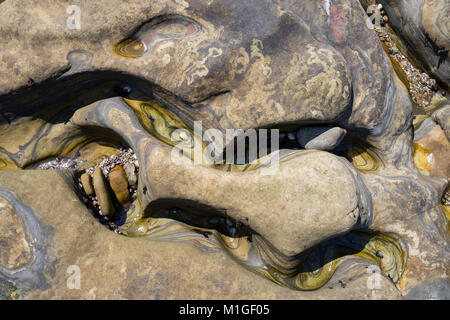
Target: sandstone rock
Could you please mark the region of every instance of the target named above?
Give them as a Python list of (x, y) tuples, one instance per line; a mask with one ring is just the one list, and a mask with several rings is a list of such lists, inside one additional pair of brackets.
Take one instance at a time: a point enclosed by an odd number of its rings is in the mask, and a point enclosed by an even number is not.
[[(408, 267), (398, 288), (403, 294), (430, 277), (448, 279), (448, 242), (443, 231), (447, 222), (435, 207), (442, 188), (433, 186), (433, 178), (420, 175), (412, 168), (410, 127), (411, 107), (408, 94), (395, 74), (391, 73), (374, 31), (366, 27), (367, 17), (356, 0), (325, 1), (323, 5), (312, 1), (210, 1), (207, 5), (201, 0), (140, 2), (132, 7), (120, 0), (104, 2), (83, 2), (83, 33), (66, 27), (65, 6), (48, 1), (18, 0), (1, 2), (0, 15), (0, 71), (4, 76), (0, 78), (0, 167), (9, 168), (11, 163), (21, 168), (45, 156), (66, 154), (66, 150), (97, 137), (123, 140), (135, 150), (141, 166), (136, 204), (142, 204), (141, 216), (149, 205), (162, 198), (183, 198), (208, 205), (234, 219), (245, 221), (287, 256), (355, 228), (396, 235), (406, 244)], [(36, 290), (26, 291), (27, 297), (140, 297), (149, 295), (153, 298), (193, 297), (285, 297), (289, 298), (342, 296), (342, 290), (325, 288), (316, 292), (293, 292), (257, 277), (253, 278), (221, 255), (218, 261), (185, 246), (177, 251), (174, 243), (151, 245), (144, 239), (119, 238), (95, 222), (82, 203), (58, 174), (28, 171), (0, 172), (1, 187), (17, 193), (17, 201), (43, 222), (31, 231), (39, 231), (37, 264), (21, 275), (7, 273), (7, 268), (0, 266), (1, 275)], [(271, 175), (261, 173), (269, 164), (263, 163), (256, 170), (222, 171), (191, 164), (176, 167), (170, 160), (171, 150), (142, 127), (134, 112), (119, 98), (93, 102), (113, 96), (130, 93), (123, 88), (132, 85), (139, 92), (147, 92), (190, 126), (193, 120), (203, 120), (204, 129), (254, 128), (317, 123), (337, 123), (348, 130), (355, 129), (367, 145), (360, 151), (377, 164), (362, 176), (343, 159), (324, 152), (305, 150), (281, 155), (280, 167)], [(204, 30), (193, 37), (176, 39), (180, 45), (168, 46), (158, 41), (147, 44), (159, 47), (136, 59), (129, 59), (113, 54), (113, 48), (137, 29), (139, 36), (158, 37), (152, 24), (145, 23), (156, 17), (166, 22), (156, 27), (166, 27), (174, 15), (167, 15), (168, 8), (172, 13), (199, 23)], [(359, 276), (344, 291), (344, 298), (368, 297), (366, 269), (357, 268)], [(67, 265), (80, 265), (85, 290), (67, 290)], [(387, 298), (398, 295), (393, 283), (386, 277), (380, 294)], [(145, 115), (149, 121), (156, 121), (154, 129), (173, 130), (164, 122)], [(129, 215), (138, 230), (148, 230), (149, 225)], [(100, 183), (108, 196), (107, 187), (100, 172)], [(32, 87), (23, 89), (31, 77), (35, 82)], [(317, 260), (327, 260), (327, 254), (317, 254)], [(71, 71), (59, 77), (69, 65)], [(207, 234), (194, 240), (207, 240)], [(179, 277), (183, 272), (194, 277)]]
[(444, 131), (446, 136), (449, 141), (450, 139), (450, 105), (447, 105), (435, 111), (432, 115), (432, 119), (439, 124)]
[(93, 195), (94, 193), (94, 189), (92, 183), (92, 179), (90, 175), (86, 173), (85, 173), (81, 175), (80, 179), (84, 190), (87, 195)]
[[(383, 276), (379, 278), (381, 286), (380, 290), (367, 290), (367, 281), (373, 274), (366, 272), (369, 263), (353, 259), (350, 266), (344, 265), (337, 270), (338, 278), (332, 278), (328, 286), (322, 290), (301, 292), (287, 289), (264, 279), (258, 275), (241, 267), (224, 252), (219, 251), (209, 252), (201, 250), (190, 243), (158, 241), (120, 236), (98, 224), (61, 176), (51, 171), (0, 171), (0, 195), (5, 189), (13, 190), (17, 197), (16, 201), (30, 207), (30, 213), (39, 223), (37, 238), (41, 239), (39, 260), (30, 265), (24, 265), (23, 273), (6, 273), (7, 267), (0, 260), (0, 289), (4, 285), (3, 280), (10, 281), (16, 288), (20, 299), (200, 299), (304, 299), (397, 299), (402, 298), (391, 280)], [(71, 290), (67, 288), (68, 278), (72, 275), (66, 271), (71, 264), (80, 267), (81, 285), (80, 290)], [(344, 289), (339, 282), (340, 278), (347, 279), (358, 274)], [(38, 281), (30, 282), (24, 277), (24, 273), (32, 274)], [(4, 225), (0, 219), (0, 231)], [(53, 192), (57, 188), (60, 192)], [(59, 205), (55, 206), (55, 200)]]
[[(220, 211), (226, 204), (228, 215), (237, 221), (249, 220), (249, 225), (282, 252), (289, 256), (297, 254), (334, 234), (340, 234), (348, 231), (358, 224), (369, 223), (371, 215), (371, 209), (368, 197), (357, 172), (348, 161), (326, 152), (313, 150), (301, 150), (294, 152), (282, 153), (279, 160), (268, 161), (265, 165), (261, 164), (258, 169), (244, 172), (229, 172), (198, 165), (191, 161), (176, 163), (170, 160), (172, 156), (172, 148), (159, 142), (143, 130), (134, 112), (119, 98), (112, 98), (86, 106), (76, 111), (71, 122), (81, 126), (102, 122), (106, 128), (119, 133), (135, 152), (141, 166), (139, 179), (142, 183), (140, 193), (150, 195), (139, 199), (144, 211), (151, 201), (161, 199), (185, 199), (207, 205)], [(130, 131), (130, 122), (136, 127)], [(329, 188), (337, 184), (340, 188)], [(272, 165), (273, 171), (269, 172)]]
[(12, 270), (19, 269), (28, 263), (32, 255), (29, 241), (27, 231), (21, 223), (22, 214), (14, 209), (5, 196), (9, 194), (0, 194), (0, 264)]
[(114, 214), (114, 208), (108, 188), (101, 168), (100, 167), (96, 167), (93, 174), (93, 185), (98, 202), (104, 215), (111, 218)]
[(346, 134), (346, 130), (339, 127), (332, 127), (334, 128), (319, 126), (309, 126), (300, 128), (297, 132), (297, 139), (300, 144), (302, 148), (308, 149), (329, 150), (333, 149), (339, 145)]
[[(0, 40), (0, 71), (5, 74), (14, 66), (15, 77), (0, 77), (0, 95), (7, 95), (12, 91), (25, 86), (31, 77), (36, 84), (32, 89), (47, 90), (46, 85), (58, 84), (54, 92), (63, 95), (69, 87), (71, 92), (77, 92), (83, 85), (84, 80), (111, 84), (98, 99), (112, 96), (116, 87), (126, 87), (134, 79), (148, 80), (139, 84), (152, 92), (154, 83), (165, 90), (153, 94), (165, 96), (164, 92), (172, 93), (166, 98), (179, 97), (182, 101), (194, 104), (201, 100), (204, 108), (192, 108), (175, 103), (171, 104), (182, 113), (188, 109), (193, 120), (204, 120), (204, 129), (217, 128), (221, 130), (236, 128), (244, 130), (303, 120), (320, 122), (339, 119), (343, 113), (354, 110), (350, 125), (382, 127), (392, 103), (384, 104), (389, 79), (386, 73), (384, 57), (374, 32), (367, 28), (355, 28), (356, 25), (364, 25), (367, 17), (357, 1), (347, 0), (338, 6), (328, 4), (328, 8), (311, 2), (298, 1), (288, 5), (282, 1), (264, 1), (264, 4), (252, 5), (234, 1), (225, 4), (216, 0), (211, 5), (220, 8), (211, 15), (207, 15), (212, 31), (196, 33), (192, 46), (174, 46), (170, 53), (160, 50), (148, 50), (147, 54), (137, 59), (129, 59), (114, 53), (114, 47), (128, 38), (131, 32), (139, 30), (136, 35), (141, 36), (151, 25), (143, 23), (157, 16), (167, 22), (169, 18), (166, 1), (154, 1), (151, 6), (144, 2), (130, 7), (120, 0), (110, 0), (107, 5), (83, 3), (83, 14), (91, 18), (84, 21), (82, 28), (90, 31), (73, 37), (75, 31), (68, 28), (65, 20), (56, 17), (67, 14), (59, 4), (45, 4), (31, 0), (22, 0), (13, 2), (3, 2), (0, 14), (1, 27), (6, 33)], [(184, 1), (170, 1), (171, 12), (198, 22), (205, 19), (204, 14), (211, 9), (199, 0), (187, 15)], [(25, 7), (53, 18), (30, 22), (19, 7)], [(275, 25), (284, 25), (292, 32), (276, 38), (269, 36)], [(67, 70), (69, 64), (71, 68), (67, 75), (40, 86), (43, 81)], [(115, 71), (106, 82), (96, 71)], [(269, 22), (262, 27), (254, 15), (264, 13), (262, 20)], [(355, 48), (361, 48), (366, 59), (353, 59), (360, 54)], [(18, 102), (9, 99), (7, 105), (19, 109)], [(103, 33), (106, 18), (108, 27), (117, 32)], [(369, 120), (357, 110), (376, 115)], [(363, 108), (351, 105), (351, 101), (365, 104)], [(204, 62), (211, 59), (215, 62), (206, 67)], [(233, 25), (237, 30), (222, 27), (226, 25)], [(300, 20), (308, 20), (307, 28)], [(32, 107), (25, 101), (21, 100), (24, 106)], [(339, 19), (346, 15), (350, 19)], [(294, 19), (297, 14), (302, 19)], [(309, 75), (306, 83), (304, 75)]]
[[(184, 166), (174, 164), (165, 160), (170, 156), (170, 152), (159, 149), (152, 152), (152, 156), (141, 163), (147, 171), (154, 191), (161, 198), (175, 198), (188, 199), (204, 203), (219, 209), (226, 203), (229, 208), (226, 214), (238, 221), (248, 220), (251, 227), (263, 236), (282, 252), (289, 256), (294, 255), (329, 237), (333, 233), (341, 233), (354, 227), (357, 221), (363, 222), (370, 218), (370, 211), (364, 191), (356, 177), (358, 173), (345, 161), (323, 151), (297, 151), (285, 159), (281, 158), (278, 171), (272, 175), (265, 175), (258, 170), (241, 173), (230, 173), (188, 164)], [(339, 188), (330, 188), (331, 185), (339, 185)], [(210, 188), (205, 186), (215, 186)]]
[[(425, 115), (424, 119), (417, 124), (417, 129), (415, 125), (414, 138), (415, 142), (420, 140), (424, 137), (434, 128), (435, 128), (436, 124), (433, 120), (433, 119)], [(421, 116), (419, 119), (422, 118)]]
[(123, 167), (124, 170), (126, 174), (128, 182), (130, 186), (136, 186), (137, 182), (136, 168), (135, 167), (132, 163), (126, 163)]
[(448, 179), (450, 178), (450, 144), (444, 132), (440, 126), (435, 124), (433, 128), (426, 133), (421, 139), (415, 142), (415, 147), (414, 160), (417, 166), (424, 172), (430, 175), (436, 175), (444, 177)]
[(121, 166), (115, 166), (108, 175), (111, 188), (116, 196), (116, 197), (120, 204), (125, 205), (123, 206), (129, 205), (130, 198), (130, 194), (128, 189), (128, 185), (127, 176), (123, 167)]

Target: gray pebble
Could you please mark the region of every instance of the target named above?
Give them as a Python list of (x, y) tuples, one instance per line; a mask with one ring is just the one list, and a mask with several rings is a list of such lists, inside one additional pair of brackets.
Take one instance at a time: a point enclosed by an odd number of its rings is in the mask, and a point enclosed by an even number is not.
[(346, 130), (342, 128), (338, 127), (315, 126), (301, 127), (297, 132), (297, 139), (302, 148), (309, 149), (327, 150), (331, 150), (338, 146), (346, 135)]

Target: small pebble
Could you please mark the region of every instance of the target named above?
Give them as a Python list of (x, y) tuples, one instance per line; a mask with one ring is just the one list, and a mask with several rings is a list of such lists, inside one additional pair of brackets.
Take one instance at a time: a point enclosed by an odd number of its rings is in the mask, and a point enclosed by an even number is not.
[(114, 213), (114, 209), (110, 194), (109, 193), (103, 173), (100, 167), (96, 167), (94, 171), (93, 178), (93, 185), (101, 210), (105, 216), (112, 216)]
[(94, 189), (92, 183), (91, 177), (89, 174), (85, 173), (83, 174), (82, 174), (80, 178), (83, 190), (84, 190), (87, 195), (89, 195), (89, 196), (94, 194)]
[(136, 186), (137, 182), (136, 169), (133, 163), (126, 163), (123, 167), (125, 172), (127, 176), (128, 181), (131, 187), (132, 186)]
[(297, 132), (297, 139), (301, 147), (307, 149), (327, 150), (331, 150), (337, 147), (342, 141), (346, 134), (346, 130), (342, 128), (338, 127), (312, 126), (301, 127)]
[(121, 205), (125, 206), (129, 205), (130, 198), (130, 194), (128, 190), (128, 182), (126, 173), (122, 166), (115, 166), (109, 174), (109, 181), (111, 188), (116, 196), (117, 199)]

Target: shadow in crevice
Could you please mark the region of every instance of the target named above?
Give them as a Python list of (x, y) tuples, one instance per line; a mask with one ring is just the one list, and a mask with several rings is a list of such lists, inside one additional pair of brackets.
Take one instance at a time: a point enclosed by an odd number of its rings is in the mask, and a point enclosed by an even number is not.
[(244, 222), (236, 220), (228, 216), (225, 209), (221, 210), (196, 201), (185, 199), (165, 198), (152, 201), (145, 210), (143, 218), (163, 218), (175, 220), (184, 223), (193, 227), (215, 230), (224, 235), (229, 237), (236, 238), (246, 237), (251, 243), (254, 236), (258, 237), (257, 243), (262, 244), (261, 250), (270, 250), (270, 255), (276, 259), (268, 263), (276, 262), (277, 266), (283, 269), (288, 266), (296, 265), (295, 270), (290, 270), (295, 274), (302, 272), (316, 272), (329, 263), (337, 260), (343, 257), (364, 252), (364, 256), (372, 258), (372, 263), (376, 257), (376, 252), (370, 251), (368, 245), (378, 234), (368, 230), (352, 231), (346, 234), (331, 238), (320, 243), (294, 256), (289, 256), (285, 255), (259, 234)]
[(230, 217), (226, 213), (226, 209), (221, 210), (199, 202), (187, 199), (166, 198), (162, 198), (153, 201), (148, 205), (144, 212), (144, 218), (150, 217), (155, 218), (166, 218), (179, 221), (194, 227), (197, 227), (216, 230), (222, 234), (234, 238), (247, 237), (251, 240), (252, 234), (258, 234), (253, 230), (243, 221), (238, 221)]
[(179, 109), (189, 109), (187, 103), (156, 85), (142, 78), (121, 72), (113, 71), (106, 71), (84, 72), (63, 76), (64, 70), (59, 74), (42, 82), (22, 87), (10, 93), (0, 96), (0, 117), (9, 122), (11, 118), (30, 117), (40, 118), (50, 123), (63, 123), (69, 120), (75, 111), (80, 108), (100, 100), (118, 96), (127, 97), (133, 96), (154, 99), (163, 104), (165, 101), (162, 96), (178, 102), (178, 106), (170, 104), (165, 105), (168, 109), (178, 115), (182, 113)]
[(186, 199), (162, 198), (153, 201), (148, 205), (144, 212), (144, 217), (161, 218), (173, 219), (184, 223), (194, 227), (197, 227), (216, 230), (222, 234), (234, 238), (247, 237), (251, 240), (251, 234), (258, 234), (250, 228), (245, 222), (236, 220), (228, 216), (225, 209), (221, 210), (196, 201)]
[(373, 234), (367, 230), (368, 231), (351, 231), (346, 234), (331, 238), (316, 245), (311, 248), (304, 251), (295, 257), (300, 261), (297, 271), (300, 272), (315, 272), (329, 263), (337, 260), (346, 256), (357, 254), (365, 250), (367, 245), (375, 234)]

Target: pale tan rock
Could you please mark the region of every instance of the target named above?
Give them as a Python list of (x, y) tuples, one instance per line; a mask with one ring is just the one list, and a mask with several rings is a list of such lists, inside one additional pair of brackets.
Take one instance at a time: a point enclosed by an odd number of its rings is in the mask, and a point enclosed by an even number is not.
[(439, 124), (444, 131), (446, 136), (449, 141), (450, 139), (450, 105), (447, 105), (435, 111), (432, 115), (433, 120)]
[(114, 213), (114, 209), (111, 197), (102, 171), (100, 167), (96, 167), (93, 174), (93, 185), (98, 202), (104, 215), (108, 217), (112, 217)]
[(135, 186), (137, 183), (137, 179), (136, 170), (135, 166), (131, 163), (126, 163), (123, 167), (124, 170), (126, 174), (128, 182), (130, 186)]
[(428, 172), (427, 173), (431, 175), (436, 175), (444, 177), (448, 179), (450, 178), (450, 144), (443, 130), (439, 125), (435, 125), (424, 137), (415, 142), (419, 144), (420, 148), (416, 148), (415, 158), (419, 156), (418, 154), (426, 154), (421, 162), (424, 164), (421, 167), (426, 167)]
[[(83, 31), (66, 27), (66, 2), (19, 0), (0, 3), (0, 99), (0, 168), (22, 168), (44, 157), (62, 155), (98, 135), (88, 129), (112, 130), (136, 150), (141, 166), (137, 199), (145, 207), (153, 199), (181, 196), (207, 203), (236, 218), (250, 217), (249, 225), (289, 254), (360, 225), (373, 231), (395, 235), (405, 242), (408, 267), (398, 287), (403, 294), (430, 280), (448, 279), (447, 220), (437, 209), (444, 184), (434, 187), (435, 178), (421, 176), (412, 164), (410, 127), (411, 107), (407, 92), (395, 74), (391, 75), (376, 34), (366, 26), (367, 17), (357, 1), (349, 0), (320, 4), (310, 1), (262, 1), (249, 4), (239, 1), (168, 1), (140, 2), (132, 6), (120, 0), (104, 2), (81, 2)], [(249, 297), (286, 298), (367, 297), (367, 280), (371, 277), (358, 268), (359, 277), (345, 289), (323, 289), (310, 293), (288, 291), (256, 276), (252, 278), (223, 254), (216, 260), (186, 246), (177, 250), (173, 243), (156, 245), (145, 240), (120, 238), (95, 222), (84, 206), (56, 173), (26, 172), (1, 172), (1, 188), (12, 190), (40, 218), (43, 235), (35, 247), (44, 259), (36, 259), (46, 268), (26, 269), (28, 273), (9, 277), (22, 284), (25, 276), (36, 289), (26, 297), (150, 297)], [(150, 138), (137, 119), (121, 110), (120, 99), (112, 99), (79, 118), (67, 119), (69, 108), (79, 108), (111, 94), (129, 82), (164, 102), (185, 120), (202, 120), (205, 128), (251, 128), (318, 123), (336, 123), (349, 130), (355, 129), (364, 146), (360, 154), (369, 164), (361, 167), (364, 178), (333, 155), (296, 156), (281, 164), (276, 176), (262, 177), (257, 169), (251, 172), (213, 172), (203, 167), (187, 165), (176, 168), (170, 161), (170, 149), (164, 149), (160, 140)], [(193, 37), (157, 42), (147, 55), (131, 59), (114, 54), (114, 46), (154, 17), (166, 17), (168, 7), (170, 12), (194, 20), (203, 29)], [(67, 266), (78, 265), (82, 273), (83, 290), (67, 290)], [(359, 192), (365, 193), (367, 187), (373, 200), (374, 223), (362, 214), (369, 206), (353, 206)], [(398, 293), (389, 280), (384, 281), (382, 295), (389, 298)], [(35, 85), (17, 92), (12, 91), (25, 86), (33, 78)], [(438, 71), (448, 70), (448, 58)], [(106, 90), (91, 90), (95, 84)], [(314, 203), (319, 211), (309, 210)], [(440, 15), (446, 11), (432, 10)], [(430, 45), (424, 54), (434, 49)], [(70, 120), (53, 123), (58, 119)]]
[[(203, 251), (189, 243), (160, 241), (150, 241), (146, 239), (124, 237), (110, 231), (95, 220), (61, 176), (52, 171), (0, 171), (1, 190), (5, 188), (14, 190), (19, 200), (31, 208), (34, 215), (42, 221), (41, 235), (45, 240), (41, 243), (45, 253), (45, 265), (34, 265), (36, 278), (46, 282), (46, 287), (38, 282), (29, 287), (18, 273), (5, 278), (16, 286), (20, 299), (219, 299), (397, 299), (401, 297), (398, 291), (389, 279), (381, 275), (380, 281), (381, 289), (375, 290), (367, 290), (367, 281), (372, 274), (367, 272), (367, 263), (363, 262), (356, 268), (352, 268), (358, 274), (362, 274), (349, 282), (345, 279), (350, 276), (348, 267), (337, 270), (346, 283), (346, 287), (342, 288), (338, 278), (332, 278), (330, 285), (333, 289), (326, 287), (317, 291), (294, 291), (280, 286), (242, 267), (234, 261), (224, 252), (211, 253)], [(81, 281), (79, 290), (67, 288), (68, 279), (75, 274), (68, 272), (69, 265), (79, 267)], [(4, 270), (4, 265), (0, 261), (0, 270)], [(55, 187), (60, 192), (54, 193)], [(0, 278), (0, 287), (3, 283)], [(55, 206), (55, 200), (59, 205)], [(30, 272), (30, 268), (24, 270)]]
[(92, 179), (90, 175), (86, 173), (83, 173), (80, 178), (82, 185), (83, 189), (87, 195), (93, 195), (95, 191), (94, 190), (92, 183)]
[[(216, 128), (214, 120), (218, 121), (219, 127), (245, 129), (298, 121), (304, 119), (310, 121), (334, 121), (352, 108), (350, 101), (365, 102), (365, 108), (378, 115), (388, 114), (382, 109), (386, 78), (383, 58), (375, 33), (367, 28), (353, 28), (358, 24), (365, 25), (366, 15), (357, 2), (346, 0), (339, 10), (339, 15), (349, 15), (350, 19), (341, 19), (341, 30), (352, 29), (354, 33), (344, 33), (334, 28), (331, 37), (322, 37), (318, 40), (311, 30), (323, 30), (329, 26), (328, 16), (324, 7), (311, 2), (296, 2), (286, 8), (273, 1), (254, 6), (255, 11), (243, 9), (241, 1), (226, 3), (214, 1), (220, 9), (205, 18), (211, 4), (200, 2), (187, 11), (187, 1), (153, 1), (151, 7), (146, 1), (130, 6), (120, 0), (111, 0), (106, 3), (83, 2), (82, 10), (87, 19), (82, 19), (82, 28), (89, 33), (67, 27), (66, 5), (61, 2), (38, 2), (31, 0), (3, 2), (0, 13), (1, 29), (5, 36), (0, 39), (0, 70), (5, 76), (0, 77), (0, 94), (4, 94), (26, 85), (31, 77), (36, 84), (70, 69), (67, 74), (74, 75), (81, 72), (110, 71), (131, 75), (156, 85), (187, 102), (194, 104), (202, 101), (211, 108), (190, 108), (191, 116), (196, 120), (206, 120), (203, 125)], [(187, 17), (202, 26), (202, 31), (192, 37), (178, 39), (185, 45), (173, 45), (170, 50), (148, 50), (147, 54), (135, 59), (122, 57), (114, 53), (115, 45), (128, 38), (133, 31), (146, 30), (144, 24), (153, 18), (167, 16), (167, 5), (172, 14)], [(283, 33), (281, 37), (270, 37), (267, 29), (261, 28), (259, 20), (254, 18), (255, 12), (263, 12), (267, 26), (286, 25), (293, 33)], [(351, 120), (361, 125), (378, 126), (361, 114), (355, 114)], [(306, 18), (311, 25), (306, 28), (299, 20), (287, 18), (299, 14), (318, 18)], [(368, 59), (354, 59), (360, 46)], [(40, 13), (32, 20), (21, 8)], [(236, 30), (224, 26), (237, 26), (235, 21), (243, 21)], [(6, 76), (13, 66), (14, 78)], [(69, 82), (62, 87), (73, 89)], [(109, 31), (104, 32), (107, 20)], [(352, 109), (358, 113), (358, 105)], [(352, 74), (359, 80), (353, 81)], [(159, 46), (160, 40), (153, 43)], [(273, 52), (272, 47), (280, 48)]]
[(22, 267), (28, 263), (31, 255), (31, 249), (27, 239), (29, 236), (26, 229), (21, 225), (19, 213), (7, 202), (2, 198), (0, 198), (0, 264), (12, 270), (18, 268)]

